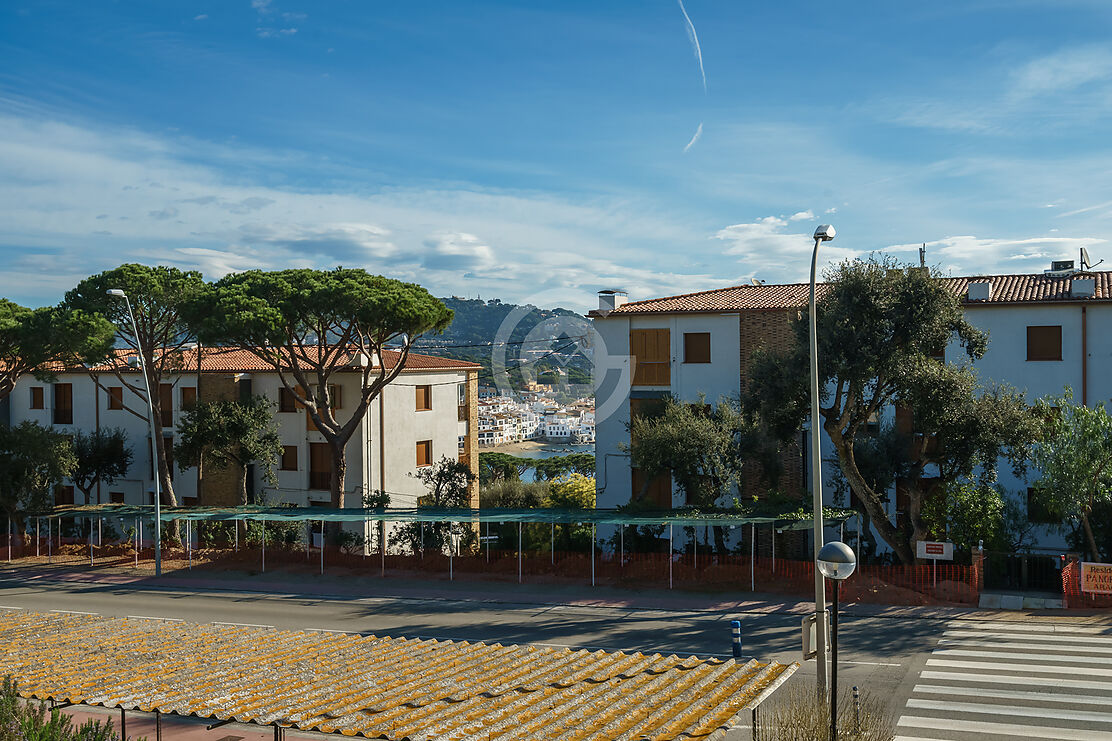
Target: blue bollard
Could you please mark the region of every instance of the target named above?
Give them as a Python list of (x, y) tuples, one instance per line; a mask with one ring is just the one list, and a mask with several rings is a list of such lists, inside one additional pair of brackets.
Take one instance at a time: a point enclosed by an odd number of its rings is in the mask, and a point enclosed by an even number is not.
[(741, 658), (742, 654), (741, 627), (740, 621), (736, 620), (731, 621), (732, 643), (732, 652), (735, 659)]

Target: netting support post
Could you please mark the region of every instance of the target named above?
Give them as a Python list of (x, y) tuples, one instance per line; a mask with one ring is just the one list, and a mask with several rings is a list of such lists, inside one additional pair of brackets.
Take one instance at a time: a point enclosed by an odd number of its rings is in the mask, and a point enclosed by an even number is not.
[[(9, 515), (8, 521), (7, 542), (8, 549), (7, 559), (9, 563), (11, 561), (12, 551), (11, 546), (12, 532), (12, 528), (11, 519)], [(91, 554), (91, 548), (90, 551)]]
[(186, 535), (187, 547), (188, 567), (191, 571), (192, 565), (192, 520), (186, 520)]
[(523, 582), (522, 569), (522, 524), (519, 520), (518, 525), (518, 533), (519, 537), (518, 550), (519, 584)]
[(238, 552), (238, 530), (239, 520), (233, 521), (234, 531), (234, 548), (235, 552)]
[(139, 524), (139, 520), (140, 519), (136, 518), (135, 523), (135, 555), (134, 564), (137, 569), (138, 565), (138, 558), (140, 543), (139, 539), (140, 535)]
[(624, 571), (624, 523), (619, 524), (620, 555), (619, 563), (620, 571)]
[(321, 532), (322, 538), (320, 556), (320, 574), (323, 575), (324, 573), (324, 558), (325, 536), (325, 522), (323, 519), (321, 522)]
[(52, 562), (52, 520), (48, 518), (48, 562)]
[[(266, 522), (264, 518), (261, 521), (261, 569), (262, 573), (265, 573), (265, 543), (266, 539), (265, 526)], [(322, 544), (323, 542), (323, 533), (322, 535)]]
[(774, 576), (776, 572), (776, 538), (777, 532), (776, 527), (774, 522), (771, 529), (772, 541), (772, 572)]
[(591, 550), (591, 584), (593, 588), (595, 585), (595, 539), (596, 527), (594, 523), (592, 523)]
[(98, 523), (97, 533), (97, 537), (98, 547), (103, 547), (102, 532), (102, 524), (103, 518), (98, 517), (97, 523)]
[(453, 561), (454, 557), (454, 553), (453, 540), (451, 530), (451, 524), (449, 521), (449, 531), (448, 529), (449, 538), (448, 542), (449, 548), (449, 553), (450, 581), (454, 581), (454, 565)]
[(36, 558), (40, 557), (40, 544), (41, 536), (40, 532), (41, 518), (36, 518)]
[(693, 568), (697, 573), (697, 526), (693, 526), (692, 529), (693, 560)]
[(756, 523), (751, 523), (751, 557), (750, 561), (751, 569), (751, 591), (755, 592), (755, 566), (756, 544)]
[(673, 524), (669, 522), (669, 538), (668, 561), (669, 589), (673, 589)]
[(554, 522), (550, 524), (550, 540), (551, 560), (551, 564), (554, 565), (554, 526), (555, 528)]
[(385, 519), (380, 522), (380, 542), (381, 562), (380, 575), (383, 579), (385, 576), (385, 561), (387, 542), (386, 542)]

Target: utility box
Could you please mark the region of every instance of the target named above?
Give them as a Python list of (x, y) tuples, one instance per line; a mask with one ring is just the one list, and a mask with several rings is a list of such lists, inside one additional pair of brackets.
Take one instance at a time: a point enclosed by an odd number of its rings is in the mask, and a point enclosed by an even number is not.
[[(802, 617), (802, 651), (804, 660), (814, 659), (817, 655), (817, 614), (812, 612)], [(831, 645), (829, 630), (830, 622), (828, 610), (824, 610), (824, 626), (826, 634), (826, 640), (825, 644), (827, 653), (829, 653)]]

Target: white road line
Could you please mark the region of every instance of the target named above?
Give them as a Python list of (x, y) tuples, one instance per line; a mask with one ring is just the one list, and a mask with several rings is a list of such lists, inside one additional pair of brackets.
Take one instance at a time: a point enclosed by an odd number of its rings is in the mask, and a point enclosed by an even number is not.
[[(956, 668), (991, 670), (1003, 672), (1065, 674), (1075, 675), (1079, 673), (1079, 668), (1072, 666), (1042, 666), (1030, 664), (1018, 664), (951, 660), (929, 658), (926, 663), (929, 666), (942, 666)], [(1085, 668), (1083, 673), (1094, 676), (1107, 676), (1112, 677), (1112, 669)], [(1028, 682), (1031, 683), (1043, 680), (1034, 678), (1029, 678)]]
[(257, 624), (251, 624), (217, 621), (213, 621), (211, 624), (216, 625), (240, 627), (268, 628), (272, 629), (276, 626), (271, 625)]
[(1049, 635), (1045, 634), (1033, 634), (997, 633), (955, 630), (943, 632), (944, 638), (966, 638), (1016, 640), (1022, 638), (1031, 638), (1039, 641), (1073, 643), (1091, 643), (1105, 645), (1112, 645), (1112, 635), (1108, 636)]
[(917, 736), (915, 737), (898, 735), (894, 737), (893, 741), (948, 741), (945, 739), (931, 738), (919, 737)]
[(1106, 665), (1110, 662), (1104, 657), (1040, 653), (1021, 653), (957, 649), (936, 649), (932, 655), (939, 656), (959, 656), (979, 658), (1007, 659), (1038, 662), (1077, 664), (1085, 664), (1092, 663)]
[(899, 667), (903, 665), (899, 663), (878, 662), (860, 661), (848, 660), (839, 658), (838, 663), (841, 664), (866, 665), (873, 666)]
[[(1112, 682), (1089, 681), (1081, 680), (1044, 677), (1033, 678), (1029, 676), (1010, 676), (944, 671), (935, 671), (925, 670), (920, 673), (920, 679), (1019, 685), (1029, 687), (1036, 683), (1041, 686), (1069, 689), (1102, 690), (1112, 692)], [(967, 693), (979, 691), (979, 688), (968, 688)]]
[(50, 612), (66, 614), (92, 615), (99, 615), (99, 613), (93, 612), (87, 612), (67, 610), (56, 610), (50, 610)]
[(182, 619), (165, 617), (147, 616), (127, 615), (126, 618), (129, 619), (154, 620), (176, 622), (186, 622)]
[(1112, 723), (1112, 714), (1088, 711), (1072, 710), (1058, 710), (1035, 707), (1015, 706), (918, 699), (912, 698), (907, 701), (907, 707), (922, 710), (931, 710), (980, 714), (985, 715), (1000, 715), (1018, 718), (1035, 718), (1100, 723)]
[(1112, 741), (1112, 733), (1088, 730), (987, 722), (904, 716), (899, 719), (897, 725), (936, 730), (955, 731), (972, 734), (978, 733), (1025, 737), (1031, 739), (1043, 739), (1053, 741)]
[(0, 609), (15, 610), (20, 610), (25, 609), (20, 607), (4, 606), (0, 606)]
[(992, 622), (954, 621), (946, 624), (947, 629), (960, 630), (995, 630), (1024, 632), (1038, 634), (1044, 633), (1067, 634), (1071, 633), (1083, 635), (1104, 635), (1112, 637), (1112, 628), (1105, 626), (1083, 626), (1065, 625), (1053, 623), (1007, 622)]
[[(1112, 698), (1105, 696), (1064, 694), (1044, 691), (1029, 691), (990, 689), (981, 687), (974, 688), (932, 685), (915, 685), (913, 693), (937, 695), (952, 695), (964, 697), (968, 697), (972, 694), (979, 698), (1027, 700), (1043, 703), (1092, 704), (1108, 707)], [(1029, 685), (1031, 680), (1024, 678), (1024, 683)]]
[(337, 629), (311, 628), (305, 628), (301, 630), (313, 632), (317, 632), (332, 633), (350, 635), (358, 635), (358, 631), (349, 631)]
[(1112, 641), (1108, 642), (1103, 646), (1066, 646), (1053, 644), (1006, 642), (974, 640), (944, 638), (939, 641), (938, 646), (954, 646), (1013, 649), (1023, 649), (1035, 651), (1074, 651), (1092, 653), (1112, 654)]

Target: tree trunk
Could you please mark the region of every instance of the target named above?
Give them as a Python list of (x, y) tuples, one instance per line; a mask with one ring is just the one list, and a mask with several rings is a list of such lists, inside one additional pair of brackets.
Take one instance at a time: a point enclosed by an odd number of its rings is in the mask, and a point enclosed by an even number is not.
[(1090, 523), (1088, 516), (1088, 511), (1081, 512), (1081, 521), (1088, 545), (1091, 552), (1090, 554), (1093, 561), (1100, 561), (1100, 555)]
[(902, 563), (911, 565), (915, 561), (914, 552), (896, 526), (891, 523), (878, 494), (869, 487), (860, 473), (852, 456), (852, 445), (848, 443), (835, 425), (824, 423), (824, 428), (830, 437), (838, 454), (839, 465), (850, 486), (857, 495), (878, 533), (893, 550)]
[(247, 493), (247, 478), (248, 470), (247, 466), (241, 464), (240, 489), (239, 501), (241, 506), (248, 504)]
[(923, 493), (919, 488), (915, 487), (909, 486), (907, 490), (909, 502), (909, 520), (912, 527), (911, 543), (916, 543), (921, 540), (926, 540), (929, 534), (922, 521), (922, 509)]
[(346, 453), (344, 444), (334, 439), (329, 440), (332, 459), (332, 466), (330, 482), (331, 506), (337, 509), (345, 508), (345, 500)]
[(727, 548), (725, 540), (725, 529), (721, 526), (713, 526), (713, 532), (716, 551), (719, 555), (725, 555), (727, 552)]

